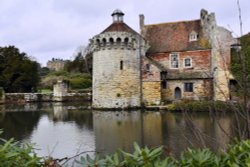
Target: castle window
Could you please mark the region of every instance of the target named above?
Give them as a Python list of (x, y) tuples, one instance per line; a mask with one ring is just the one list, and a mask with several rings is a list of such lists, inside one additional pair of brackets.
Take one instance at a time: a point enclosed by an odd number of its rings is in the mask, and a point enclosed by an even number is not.
[(127, 38), (125, 38), (124, 41), (125, 45), (129, 45), (128, 44), (129, 39)]
[(190, 58), (185, 58), (184, 61), (184, 66), (185, 68), (189, 68), (192, 67), (192, 59)]
[(103, 46), (107, 45), (106, 44), (106, 39), (104, 37), (102, 40)]
[(98, 39), (97, 38), (96, 42), (99, 47), (100, 45), (100, 40)]
[(179, 68), (179, 55), (175, 53), (174, 54), (170, 54), (171, 60), (171, 68)]
[(119, 44), (121, 43), (121, 38), (117, 38), (116, 42)]
[(120, 70), (123, 70), (123, 61), (120, 61)]
[(193, 83), (184, 83), (184, 91), (187, 92), (193, 92)]
[(165, 80), (161, 82), (161, 88), (163, 89), (167, 89), (167, 80), (166, 82)]
[(109, 41), (112, 46), (114, 42), (114, 39), (112, 38), (110, 38)]
[(195, 41), (199, 40), (198, 39), (198, 34), (194, 31), (192, 31), (189, 36), (189, 40), (190, 42)]
[(146, 64), (146, 71), (149, 72), (150, 70), (150, 64)]

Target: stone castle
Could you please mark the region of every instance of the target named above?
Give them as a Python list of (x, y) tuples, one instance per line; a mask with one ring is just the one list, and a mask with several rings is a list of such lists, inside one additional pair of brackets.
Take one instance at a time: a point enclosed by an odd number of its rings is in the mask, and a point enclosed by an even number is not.
[(131, 108), (140, 107), (143, 105), (158, 105), (165, 102), (184, 99), (199, 100), (219, 100), (224, 101), (229, 100), (230, 96), (229, 84), (232, 77), (229, 71), (231, 45), (237, 42), (232, 36), (231, 32), (217, 25), (214, 13), (209, 14), (206, 10), (201, 10), (200, 19), (196, 20), (166, 23), (147, 25), (144, 24), (144, 16), (140, 14), (140, 34), (133, 30), (125, 23), (123, 18), (124, 14), (121, 10), (116, 10), (112, 13), (113, 23), (102, 32), (91, 39), (89, 44), (90, 50), (93, 60), (93, 108)]
[(52, 58), (52, 60), (48, 61), (47, 64), (47, 68), (48, 68), (53, 71), (59, 71), (63, 69), (67, 61), (62, 59), (58, 59)]

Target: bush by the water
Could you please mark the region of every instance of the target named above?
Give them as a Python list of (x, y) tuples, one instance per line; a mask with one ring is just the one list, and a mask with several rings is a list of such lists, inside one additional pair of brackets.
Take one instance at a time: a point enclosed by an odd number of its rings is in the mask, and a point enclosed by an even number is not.
[(171, 111), (190, 111), (199, 112), (216, 111), (233, 111), (239, 108), (238, 104), (224, 102), (222, 101), (198, 101), (185, 100), (178, 102), (168, 105), (168, 110)]
[[(227, 150), (216, 153), (207, 148), (205, 149), (188, 149), (182, 153), (180, 157), (177, 159), (165, 152), (163, 147), (161, 147), (150, 149), (148, 147), (140, 148), (135, 142), (134, 147), (134, 153), (128, 153), (121, 150), (117, 151), (115, 154), (106, 156), (105, 158), (100, 158), (97, 154), (93, 159), (89, 155), (80, 157), (80, 159), (74, 162), (78, 165), (76, 166), (89, 167), (250, 167), (250, 140), (246, 140), (244, 141), (236, 142), (235, 144), (229, 145)], [(8, 140), (1, 139), (0, 150), (0, 167), (38, 167), (42, 166), (51, 167), (61, 167), (60, 163), (65, 163), (64, 159), (57, 159), (53, 160), (52, 158), (37, 157), (33, 146), (28, 144), (26, 145), (20, 145), (20, 143), (16, 142), (12, 139)]]
[(250, 167), (250, 140), (245, 141), (237, 142), (236, 144), (228, 146), (228, 150), (226, 152), (216, 153), (212, 152), (209, 148), (203, 149), (188, 149), (182, 153), (179, 159), (176, 159), (171, 156), (166, 156), (163, 159), (163, 148), (161, 147), (152, 149), (146, 148), (140, 148), (136, 143), (134, 145), (135, 150), (133, 154), (127, 153), (123, 151), (119, 151), (114, 154), (110, 156), (107, 156), (103, 159), (99, 159), (98, 155), (93, 159), (89, 156), (85, 157), (81, 157), (80, 161), (77, 161), (77, 163), (83, 166), (90, 167)]
[[(28, 144), (20, 144), (19, 142), (15, 142), (14, 139), (7, 140), (1, 139), (0, 144), (0, 167), (38, 167), (42, 166), (41, 158), (37, 157), (37, 156), (32, 145)], [(1, 131), (0, 134), (2, 133)]]

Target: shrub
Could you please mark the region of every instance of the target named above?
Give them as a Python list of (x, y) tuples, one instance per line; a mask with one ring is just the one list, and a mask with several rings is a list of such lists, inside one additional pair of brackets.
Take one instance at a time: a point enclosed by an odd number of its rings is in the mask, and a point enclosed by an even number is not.
[(133, 154), (128, 153), (123, 151), (118, 151), (114, 154), (110, 156), (106, 156), (105, 158), (101, 159), (97, 156), (93, 159), (89, 156), (85, 157), (81, 157), (81, 158), (77, 163), (83, 166), (92, 167), (131, 167), (129, 166), (136, 167), (250, 167), (250, 139), (245, 141), (238, 142), (234, 145), (229, 145), (228, 150), (223, 153), (215, 153), (211, 151), (211, 150), (207, 148), (203, 149), (188, 149), (181, 154), (181, 155), (178, 161), (171, 156), (167, 156), (164, 160), (162, 157), (163, 151), (162, 147), (152, 149), (146, 148), (141, 148), (136, 144), (133, 145), (135, 150)]
[(7, 140), (1, 139), (0, 150), (0, 167), (37, 167), (42, 166), (41, 162), (41, 158), (37, 157), (36, 153), (34, 152), (34, 148), (32, 145), (28, 144), (20, 144), (19, 142), (15, 142), (14, 139)]

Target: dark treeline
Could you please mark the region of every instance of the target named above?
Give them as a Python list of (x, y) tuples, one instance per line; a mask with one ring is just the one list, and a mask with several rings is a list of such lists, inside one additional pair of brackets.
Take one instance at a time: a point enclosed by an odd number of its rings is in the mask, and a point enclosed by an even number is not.
[(40, 66), (37, 62), (32, 60), (28, 57), (26, 53), (18, 51), (20, 50), (14, 46), (8, 46), (6, 47), (0, 47), (0, 87), (3, 87), (6, 92), (28, 92), (35, 91), (39, 82), (39, 70)]

